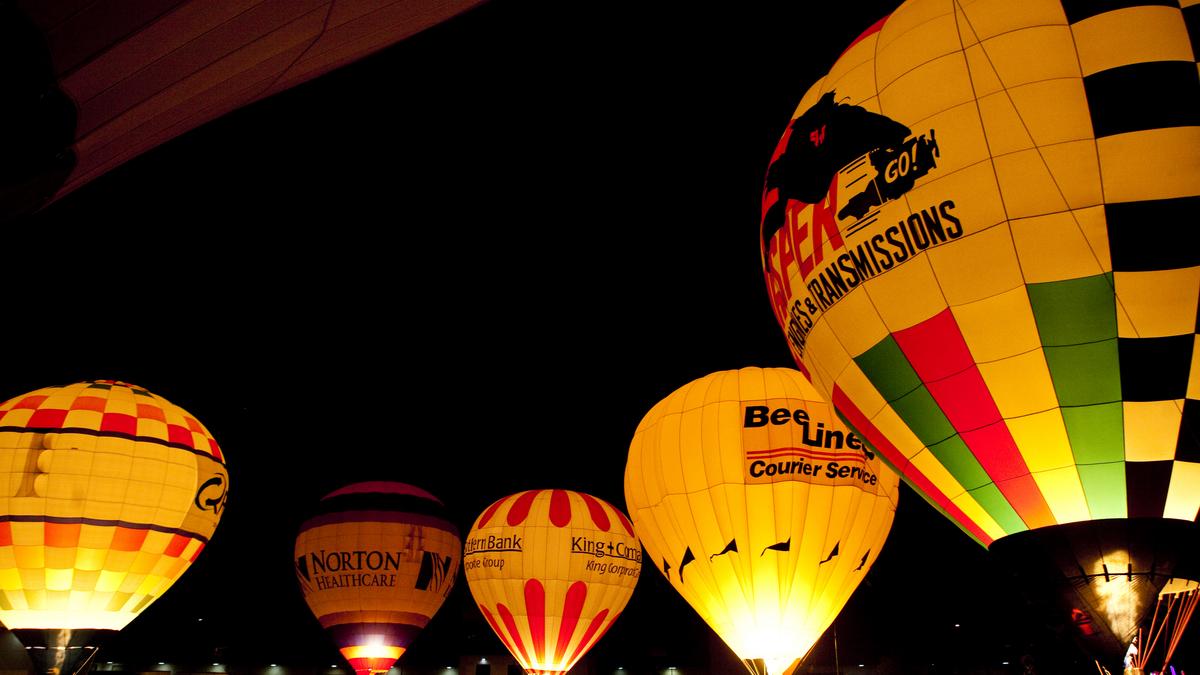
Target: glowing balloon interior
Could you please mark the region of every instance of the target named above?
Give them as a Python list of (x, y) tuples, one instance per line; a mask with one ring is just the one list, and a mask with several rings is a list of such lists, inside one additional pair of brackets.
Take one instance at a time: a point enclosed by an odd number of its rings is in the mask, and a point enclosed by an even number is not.
[[(1010, 3), (909, 0), (862, 35), (804, 96), (771, 161), (764, 186), (761, 230), (765, 276), (774, 310), (798, 364), (839, 411), (926, 499), (982, 545), (1027, 531), (1077, 522), (1173, 518), (1193, 525), (1200, 507), (1200, 354), (1196, 351), (1200, 248), (1189, 242), (1200, 201), (1200, 103), (1194, 49), (1183, 10), (1176, 6), (1133, 6), (1048, 0)], [(1116, 547), (1102, 563), (1114, 568), (1124, 560)], [(1159, 586), (1168, 578), (1150, 568), (1141, 570)]]
[(608, 503), (587, 494), (564, 490), (534, 490), (508, 496), (492, 504), (479, 516), (467, 538), (464, 556), (465, 573), (472, 594), (491, 627), (526, 672), (535, 675), (566, 673), (612, 626), (632, 594), (641, 570), (642, 549), (625, 515)]
[(185, 410), (135, 385), (110, 381), (96, 381), (41, 389), (0, 404), (0, 619), (9, 628), (89, 628), (119, 630), (162, 594), (188, 569), (210, 538), (220, 518), (227, 497), (228, 477), (221, 448), (204, 426)]
[(306, 602), (356, 672), (363, 675), (388, 671), (441, 606), (452, 587), (458, 571), (462, 545), (457, 528), (445, 518), (443, 505), (436, 497), (419, 488), (401, 483), (379, 481), (352, 484), (323, 497), (316, 514), (303, 524), (295, 542), (296, 574)]
[(645, 415), (631, 444), (625, 476), (625, 493), (636, 530), (650, 556), (668, 580), (753, 672), (778, 674), (805, 655), (825, 631), (876, 560), (893, 522), (899, 478), (868, 450), (856, 435), (839, 423), (832, 410), (801, 374), (795, 370), (748, 368), (711, 374), (676, 390)]

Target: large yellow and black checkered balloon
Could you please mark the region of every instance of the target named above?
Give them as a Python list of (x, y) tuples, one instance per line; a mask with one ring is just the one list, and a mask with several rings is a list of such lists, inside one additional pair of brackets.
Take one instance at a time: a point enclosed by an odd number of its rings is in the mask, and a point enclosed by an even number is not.
[(0, 403), (0, 619), (7, 628), (121, 629), (170, 587), (189, 567), (209, 540), (221, 516), (229, 485), (222, 450), (204, 426), (185, 410), (138, 386), (116, 381), (93, 381), (41, 389)]
[(1083, 521), (1137, 518), (1195, 521), (1200, 503), (1200, 354), (1196, 353), (1200, 254), (1195, 231), (1200, 205), (1200, 87), (1194, 43), (1200, 9), (1196, 2), (1045, 0), (909, 0), (853, 43), (803, 97), (769, 165), (762, 201), (762, 258), (772, 305), (798, 365), (838, 410), (931, 503), (982, 545), (1024, 531)]

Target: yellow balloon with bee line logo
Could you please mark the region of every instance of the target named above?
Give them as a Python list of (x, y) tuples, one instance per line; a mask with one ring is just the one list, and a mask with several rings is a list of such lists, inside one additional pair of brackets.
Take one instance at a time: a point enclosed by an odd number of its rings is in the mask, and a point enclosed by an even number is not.
[(746, 368), (714, 373), (683, 386), (653, 407), (640, 422), (631, 444), (625, 474), (625, 496), (634, 527), (653, 562), (672, 585), (756, 675), (780, 675), (798, 664), (829, 626), (877, 558), (891, 527), (896, 508), (898, 479), (857, 437), (840, 423), (831, 408), (797, 370)]

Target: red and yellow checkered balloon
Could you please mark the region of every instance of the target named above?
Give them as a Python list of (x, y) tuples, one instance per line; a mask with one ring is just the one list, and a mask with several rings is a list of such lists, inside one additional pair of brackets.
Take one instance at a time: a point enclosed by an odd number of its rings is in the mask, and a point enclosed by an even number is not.
[(211, 537), (220, 519), (228, 492), (228, 477), (221, 449), (209, 431), (187, 411), (135, 385), (113, 381), (92, 381), (37, 390), (0, 404), (0, 620), (9, 628), (121, 629), (164, 592), (189, 568)]

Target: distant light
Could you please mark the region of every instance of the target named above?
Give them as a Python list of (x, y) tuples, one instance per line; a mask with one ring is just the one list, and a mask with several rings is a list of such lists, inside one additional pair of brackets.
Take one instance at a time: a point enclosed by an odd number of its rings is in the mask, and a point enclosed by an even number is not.
[(488, 663), (486, 657), (481, 657), (481, 658), (479, 662), (481, 665), (487, 665)]
[(1003, 660), (1002, 665), (1009, 665), (1009, 663), (1008, 661), (1004, 661)]
[(272, 663), (268, 666), (272, 668), (278, 667), (277, 664), (273, 663)]
[(165, 662), (158, 662), (158, 665), (165, 665)]
[(203, 621), (203, 618), (197, 618), (198, 623)]
[(959, 628), (960, 626), (960, 624), (959, 623), (955, 623), (954, 626), (955, 628)]

